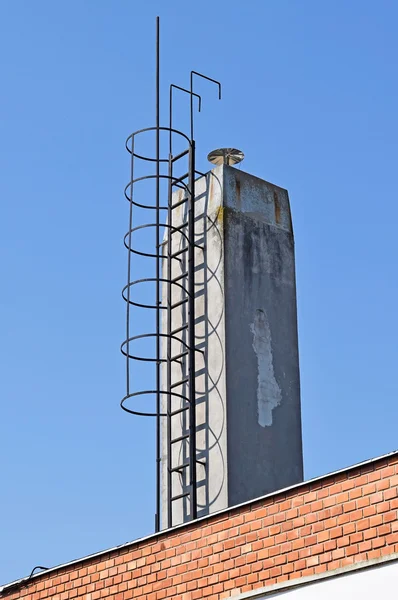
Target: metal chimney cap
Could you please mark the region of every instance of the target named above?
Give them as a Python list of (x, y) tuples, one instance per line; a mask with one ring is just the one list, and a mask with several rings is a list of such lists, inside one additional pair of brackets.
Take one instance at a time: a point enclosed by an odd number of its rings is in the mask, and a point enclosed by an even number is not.
[(244, 157), (244, 153), (238, 149), (232, 148), (220, 148), (210, 152), (207, 157), (210, 162), (216, 165), (220, 165), (222, 164), (229, 165), (233, 165), (243, 161)]

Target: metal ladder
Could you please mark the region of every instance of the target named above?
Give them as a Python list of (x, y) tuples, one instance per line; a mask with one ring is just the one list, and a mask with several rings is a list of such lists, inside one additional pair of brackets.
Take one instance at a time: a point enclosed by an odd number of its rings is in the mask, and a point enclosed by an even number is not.
[[(167, 526), (173, 527), (173, 504), (179, 500), (186, 503), (183, 507), (184, 514), (188, 504), (190, 520), (197, 518), (196, 427), (195, 382), (195, 236), (194, 228), (195, 218), (194, 204), (195, 200), (195, 145), (191, 139), (190, 147), (176, 156), (169, 155), (168, 193), (167, 250), (167, 291), (166, 378), (167, 408), (166, 412), (167, 424)], [(173, 175), (175, 163), (187, 155), (189, 163), (188, 172), (176, 179)], [(185, 207), (185, 214), (178, 226), (174, 226), (173, 219), (176, 208)], [(178, 309), (181, 311), (181, 324), (173, 328), (173, 312)], [(183, 188), (183, 200), (173, 201), (173, 192), (175, 188)], [(176, 381), (171, 367), (177, 363), (181, 368), (181, 377)], [(180, 444), (178, 464), (174, 464), (175, 444)], [(178, 235), (181, 248), (175, 249), (172, 238)], [(181, 273), (175, 276), (175, 260), (180, 263)], [(174, 300), (173, 288), (180, 292), (180, 299)], [(176, 476), (179, 476), (179, 490), (175, 494)], [(172, 352), (176, 345), (180, 346), (178, 354)], [(177, 428), (179, 435), (172, 437)], [(173, 391), (182, 387), (181, 393)], [(176, 419), (180, 419), (180, 425), (176, 424)], [(188, 386), (188, 396), (184, 391)], [(179, 406), (175, 407), (177, 401)]]

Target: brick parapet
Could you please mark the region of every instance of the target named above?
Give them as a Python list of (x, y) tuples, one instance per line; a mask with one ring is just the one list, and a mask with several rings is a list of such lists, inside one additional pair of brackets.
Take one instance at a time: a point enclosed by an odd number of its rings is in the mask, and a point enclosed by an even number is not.
[(189, 600), (204, 598), (216, 600), (303, 577), (324, 573), (398, 552), (398, 453), (315, 480), (209, 517), (102, 554), (60, 567), (9, 588), (4, 587), (2, 594), (11, 600), (18, 598), (64, 600), (98, 600), (105, 597), (117, 600), (136, 598), (151, 600), (178, 598)]

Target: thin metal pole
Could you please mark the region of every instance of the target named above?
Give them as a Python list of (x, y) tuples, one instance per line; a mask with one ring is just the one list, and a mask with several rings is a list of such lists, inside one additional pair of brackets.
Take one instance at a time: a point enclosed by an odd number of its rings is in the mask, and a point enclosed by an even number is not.
[(159, 256), (161, 251), (160, 244), (160, 45), (159, 22), (159, 18), (157, 15), (156, 20), (156, 281), (156, 329), (157, 333), (156, 342), (156, 443), (156, 506), (155, 531), (158, 532), (160, 528), (160, 480), (161, 474), (160, 463), (161, 459), (160, 452), (160, 387), (161, 383), (160, 378), (160, 296), (160, 260)]
[[(191, 143), (189, 170), (189, 193), (188, 204), (189, 208), (188, 219), (188, 236), (189, 240), (188, 255), (188, 273), (189, 311), (188, 318), (189, 326), (188, 335), (189, 339), (188, 343), (189, 347), (189, 400), (190, 404), (189, 409), (189, 452), (190, 474), (191, 502), (191, 519), (197, 519), (197, 488), (196, 465), (196, 403), (195, 380), (195, 274), (195, 143), (192, 138)], [(191, 106), (192, 104), (192, 94), (191, 96)]]
[(134, 169), (134, 144), (135, 138), (133, 134), (131, 141), (131, 154), (130, 177), (130, 191), (129, 222), (128, 245), (128, 255), (127, 296), (126, 319), (126, 391), (127, 397), (130, 393), (130, 365), (129, 350), (130, 328), (130, 302), (131, 284), (130, 286), (131, 278), (131, 254), (132, 238), (133, 216), (133, 191)]
[(208, 81), (212, 82), (218, 86), (219, 96), (220, 101), (221, 99), (221, 83), (214, 79), (195, 71), (191, 71), (190, 78), (190, 82), (191, 104), (191, 112), (190, 116), (191, 124), (191, 140), (193, 143), (194, 135), (194, 130), (193, 107), (193, 95), (197, 95), (193, 91), (193, 76), (195, 75)]
[(195, 376), (195, 267), (195, 156), (194, 128), (193, 107), (193, 72), (191, 72), (190, 79), (190, 120), (191, 148), (189, 160), (189, 186), (190, 194), (189, 198), (188, 229), (189, 246), (188, 255), (188, 266), (189, 316), (188, 314), (189, 328), (188, 334), (189, 340), (189, 400), (190, 404), (189, 413), (189, 427), (190, 435), (189, 439), (190, 467), (191, 507), (191, 519), (197, 519), (197, 487), (196, 464), (196, 399)]
[(202, 99), (200, 95), (192, 91), (192, 86), (193, 82), (191, 73), (191, 90), (188, 90), (177, 85), (173, 84), (170, 85), (169, 102), (169, 125), (170, 129), (169, 138), (169, 153), (172, 154), (172, 127), (173, 105), (173, 89), (179, 90), (185, 93), (190, 94), (190, 119), (191, 135), (191, 139), (193, 139), (193, 95), (198, 99), (198, 112), (201, 112), (201, 107)]
[(194, 128), (193, 107), (193, 73), (191, 70), (190, 79), (190, 134), (191, 142), (193, 145), (194, 132)]
[(170, 142), (169, 168), (168, 172), (169, 176), (168, 187), (168, 223), (167, 262), (167, 335), (167, 407), (167, 514), (168, 528), (172, 527), (172, 499), (173, 494), (172, 489), (172, 448), (171, 439), (172, 433), (171, 429), (172, 425), (171, 386), (172, 368), (171, 370), (172, 340), (171, 334), (172, 328), (172, 311), (171, 307), (172, 303), (172, 286), (171, 282), (172, 276), (172, 260), (171, 256), (173, 251), (172, 244), (172, 183), (171, 179), (172, 175), (171, 139)]

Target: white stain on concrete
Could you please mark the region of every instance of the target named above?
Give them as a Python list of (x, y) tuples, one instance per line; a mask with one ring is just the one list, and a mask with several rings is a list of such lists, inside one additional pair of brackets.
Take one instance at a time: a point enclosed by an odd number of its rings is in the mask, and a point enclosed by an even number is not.
[(256, 311), (254, 321), (250, 326), (253, 336), (253, 340), (252, 345), (257, 357), (258, 371), (257, 399), (258, 411), (258, 424), (263, 427), (272, 425), (273, 419), (273, 411), (281, 402), (282, 397), (281, 390), (275, 377), (274, 371), (271, 338), (271, 333), (266, 313), (260, 309)]

